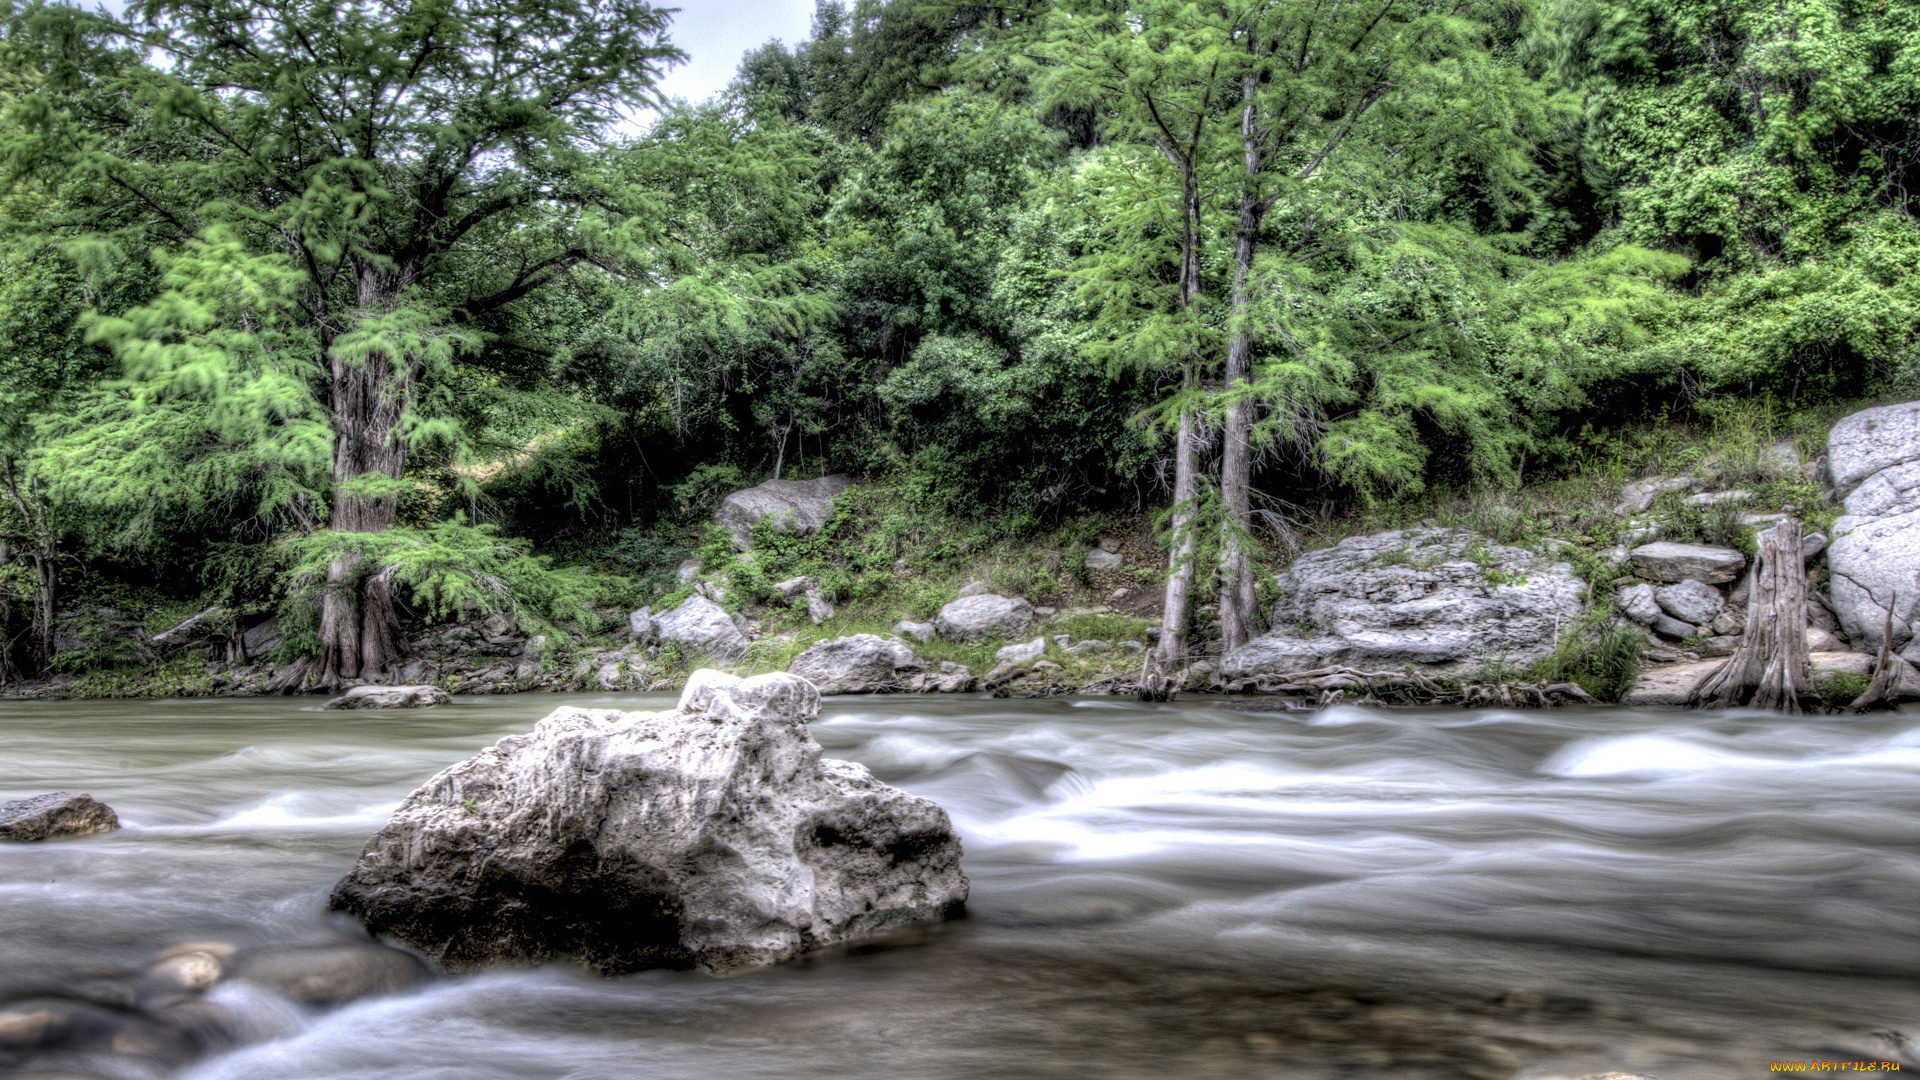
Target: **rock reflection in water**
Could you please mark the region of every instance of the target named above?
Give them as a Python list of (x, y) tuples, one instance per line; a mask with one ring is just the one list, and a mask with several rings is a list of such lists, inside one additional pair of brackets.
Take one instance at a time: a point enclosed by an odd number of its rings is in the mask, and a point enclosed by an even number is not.
[[(133, 1051), (41, 1060), (80, 1075), (201, 1077), (1130, 1077), (1553, 1077), (1622, 1070), (1666, 1077), (1751, 1077), (1779, 1058), (1906, 1060), (1919, 1009), (1920, 727), (1906, 718), (1814, 719), (1622, 711), (1277, 713), (1222, 700), (1153, 707), (1114, 703), (882, 698), (832, 701), (814, 731), (831, 755), (863, 761), (884, 779), (943, 803), (964, 835), (973, 890), (970, 919), (729, 980), (660, 972), (607, 981), (552, 967), (301, 999), (283, 983), (240, 977), (245, 955), (316, 958), (352, 940), (321, 916), (323, 897), (394, 803), (432, 772), (511, 731), (524, 730), (562, 699), (539, 696), (472, 702), (423, 718), (317, 715), (284, 701), (0, 706), (0, 734), (15, 750), (0, 767), (0, 798), (60, 787), (91, 791), (122, 811), (121, 834), (0, 853), (0, 984), (13, 1012), (50, 999), (74, 1010), (75, 1026), (120, 1024)], [(135, 1001), (159, 949), (208, 940), (239, 945), (217, 980), (164, 1008)], [(565, 699), (604, 708), (635, 699)]]

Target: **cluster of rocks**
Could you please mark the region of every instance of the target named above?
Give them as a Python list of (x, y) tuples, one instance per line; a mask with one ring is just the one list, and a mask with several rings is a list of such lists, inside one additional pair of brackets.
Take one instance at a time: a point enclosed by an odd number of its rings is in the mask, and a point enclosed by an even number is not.
[(1335, 666), (1389, 668), (1411, 666), (1428, 675), (1456, 676), (1503, 664), (1519, 668), (1550, 655), (1564, 627), (1586, 611), (1586, 586), (1565, 562), (1521, 548), (1498, 544), (1464, 529), (1418, 528), (1350, 538), (1330, 548), (1304, 555), (1277, 581), (1280, 597), (1271, 612), (1271, 631), (1222, 656), (1219, 673), (1230, 681), (1289, 674)]
[[(1633, 549), (1628, 558), (1635, 577), (1623, 579), (1616, 601), (1624, 617), (1654, 633), (1655, 645), (1680, 643), (1690, 647), (1701, 657), (1731, 656), (1745, 630), (1745, 610), (1751, 585), (1746, 556), (1736, 549), (1707, 545), (1658, 542)], [(1848, 651), (1848, 647), (1825, 594), (1816, 590), (1809, 593), (1809, 650), (1816, 653)], [(1826, 549), (1826, 536), (1812, 533), (1803, 542), (1803, 557), (1812, 562)], [(1658, 651), (1656, 656), (1671, 657), (1670, 651)]]
[[(431, 968), (410, 953), (366, 940), (340, 940), (283, 946), (248, 946), (221, 939), (185, 942), (158, 950), (145, 961), (122, 970), (93, 966), (54, 980), (0, 976), (0, 1074), (38, 1077), (165, 1076), (201, 1057), (297, 1029), (305, 1008), (333, 1007), (366, 997), (403, 990), (433, 978)], [(218, 993), (236, 985), (248, 988), (249, 994)]]
[(331, 904), (454, 971), (567, 957), (608, 973), (660, 966), (722, 971), (777, 961), (852, 938), (947, 917), (959, 910), (967, 895), (959, 839), (938, 805), (882, 784), (861, 765), (824, 758), (808, 727), (819, 709), (820, 691), (807, 680), (784, 672), (743, 679), (704, 669), (691, 677), (675, 711), (655, 714), (559, 708), (534, 727), (442, 772), (407, 798), (332, 894)]

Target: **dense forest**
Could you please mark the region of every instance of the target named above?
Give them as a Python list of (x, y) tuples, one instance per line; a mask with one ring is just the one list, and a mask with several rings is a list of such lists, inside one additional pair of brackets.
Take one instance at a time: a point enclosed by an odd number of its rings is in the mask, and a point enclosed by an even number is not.
[(810, 40), (747, 53), (726, 93), (696, 104), (658, 101), (656, 79), (676, 61), (671, 14), (636, 0), (141, 0), (124, 15), (0, 0), (0, 611), (4, 678), (124, 660), (66, 624), (102, 607), (171, 618), (212, 606), (237, 628), (273, 613), (307, 687), (384, 677), (419, 624), (506, 611), (528, 629), (590, 637), (679, 586), (674, 567), (714, 542), (710, 521), (720, 495), (768, 478), (850, 473), (895, 509), (837, 579), (842, 592), (969, 556), (967, 544), (934, 542), (942, 521), (989, 539), (1039, 535), (1093, 515), (1150, 515), (1164, 553), (1165, 657), (1186, 649), (1188, 628), (1225, 647), (1264, 630), (1258, 568), (1306, 515), (1402, 505), (1439, 490), (1512, 490), (1617, 456), (1626, 430), (1780, 417), (1920, 387), (1920, 5), (1904, 0), (1049, 0), (1014, 6), (820, 0)]

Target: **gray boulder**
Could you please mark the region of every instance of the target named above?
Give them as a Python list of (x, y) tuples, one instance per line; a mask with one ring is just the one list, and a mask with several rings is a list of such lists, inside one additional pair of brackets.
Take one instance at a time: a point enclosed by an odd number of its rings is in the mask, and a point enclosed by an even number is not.
[(1271, 612), (1273, 631), (1223, 656), (1219, 671), (1228, 678), (1298, 671), (1333, 664), (1367, 667), (1427, 666), (1437, 673), (1465, 673), (1499, 657), (1522, 665), (1550, 654), (1562, 627), (1584, 613), (1586, 588), (1567, 564), (1523, 549), (1492, 544), (1475, 534), (1458, 530), (1416, 529), (1357, 537), (1302, 557), (1278, 581), (1282, 597)]
[(1699, 633), (1699, 626), (1682, 621), (1663, 612), (1651, 623), (1650, 628), (1661, 635), (1677, 640), (1694, 636)]
[(1622, 589), (1616, 596), (1616, 603), (1624, 614), (1630, 619), (1642, 625), (1651, 625), (1663, 613), (1657, 600), (1654, 587), (1646, 584), (1639, 584)]
[(831, 519), (836, 498), (851, 484), (846, 476), (832, 475), (804, 481), (774, 480), (726, 496), (716, 515), (716, 522), (729, 532), (736, 547), (745, 550), (750, 546), (753, 531), (762, 520), (771, 519), (777, 531), (806, 535), (816, 532)]
[(110, 807), (83, 793), (56, 792), (18, 801), (0, 804), (0, 841), (27, 842), (95, 834), (120, 828), (117, 814)]
[(1044, 638), (1036, 638), (1027, 642), (1008, 645), (996, 651), (995, 658), (997, 664), (1020, 664), (1029, 663), (1041, 659), (1045, 654), (1047, 642)]
[(426, 707), (450, 704), (451, 698), (446, 691), (434, 685), (398, 685), (394, 686), (370, 685), (351, 688), (344, 694), (325, 702), (324, 709), (393, 709)]
[(957, 598), (964, 598), (983, 595), (991, 593), (991, 587), (986, 583), (975, 579), (957, 591)]
[(807, 951), (903, 925), (944, 918), (962, 907), (967, 894), (958, 838), (938, 805), (882, 784), (859, 764), (825, 759), (806, 726), (817, 714), (820, 694), (810, 682), (785, 672), (741, 680), (710, 670), (692, 675), (677, 710), (660, 714), (558, 708), (526, 735), (512, 736), (438, 775), (406, 799), (333, 892), (330, 902), (452, 971), (566, 958), (608, 973), (669, 966), (722, 972), (789, 959)]
[(997, 636), (1011, 638), (1025, 631), (1033, 622), (1034, 612), (1030, 603), (1023, 598), (1010, 598), (990, 593), (965, 595), (940, 609), (934, 622), (937, 633), (947, 640), (961, 642), (983, 640)]
[(1710, 584), (1723, 584), (1736, 580), (1746, 565), (1746, 557), (1736, 549), (1713, 546), (1662, 541), (1636, 547), (1628, 554), (1634, 570), (1639, 576), (1655, 581), (1676, 583), (1690, 579)]
[(733, 657), (744, 651), (749, 643), (745, 633), (732, 616), (710, 599), (697, 594), (689, 597), (673, 609), (653, 616), (652, 623), (655, 632), (662, 641), (681, 642), (697, 651), (720, 657)]
[(638, 643), (645, 644), (652, 641), (655, 635), (650, 607), (643, 607), (628, 614), (630, 636)]
[(924, 666), (906, 645), (869, 634), (859, 634), (816, 643), (793, 659), (787, 671), (809, 681), (823, 694), (874, 693), (901, 688), (900, 673), (920, 672)]
[(1654, 477), (1632, 482), (1623, 486), (1620, 503), (1615, 507), (1616, 513), (1624, 515), (1646, 512), (1661, 494), (1673, 491), (1690, 490), (1699, 485), (1692, 477), (1676, 477)]
[(932, 622), (916, 622), (908, 620), (902, 620), (891, 626), (891, 631), (897, 635), (924, 643), (930, 641), (935, 635), (935, 628)]
[(1688, 580), (1656, 589), (1655, 594), (1659, 607), (1674, 618), (1692, 626), (1708, 626), (1725, 609), (1725, 601), (1718, 589), (1699, 581)]
[(1846, 637), (1864, 650), (1878, 650), (1890, 610), (1893, 618), (1893, 645), (1909, 662), (1920, 662), (1920, 641), (1915, 640), (1916, 608), (1920, 606), (1920, 401), (1856, 412), (1838, 422), (1830, 433), (1827, 454), (1829, 476), (1846, 512), (1834, 525), (1826, 554), (1831, 575), (1831, 606)]
[(1920, 460), (1920, 401), (1863, 410), (1850, 415), (1836, 423), (1829, 435), (1827, 450), (1828, 473), (1837, 495), (1844, 498), (1878, 473)]
[(1088, 552), (1086, 556), (1086, 565), (1089, 570), (1103, 570), (1116, 569), (1122, 567), (1126, 561), (1124, 555), (1096, 547)]

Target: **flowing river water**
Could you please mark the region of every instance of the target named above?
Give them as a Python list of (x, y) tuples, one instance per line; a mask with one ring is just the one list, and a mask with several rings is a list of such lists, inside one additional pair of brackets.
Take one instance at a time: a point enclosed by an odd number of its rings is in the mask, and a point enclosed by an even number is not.
[[(813, 730), (827, 750), (948, 808), (964, 838), (972, 895), (966, 918), (902, 937), (725, 979), (671, 971), (604, 980), (561, 965), (440, 980), (324, 1008), (234, 982), (206, 996), (230, 1018), (225, 1041), (169, 1058), (114, 1044), (14, 1062), (15, 1072), (134, 1080), (624, 1078), (1328, 1077), (1542, 1078), (1618, 1070), (1692, 1080), (1760, 1076), (1773, 1061), (1916, 1061), (1920, 1001), (1920, 717), (1813, 718), (1650, 711), (1281, 710), (1217, 698), (1156, 706), (1100, 700), (879, 697), (830, 699)], [(141, 971), (168, 946), (212, 940), (259, 952), (350, 940), (355, 930), (325, 914), (325, 895), (399, 800), (433, 773), (562, 705), (671, 708), (667, 697), (527, 695), (411, 713), (326, 713), (294, 699), (0, 704), (0, 800), (60, 789), (86, 791), (118, 808), (123, 831), (79, 840), (0, 847), (0, 998), (69, 993)]]

